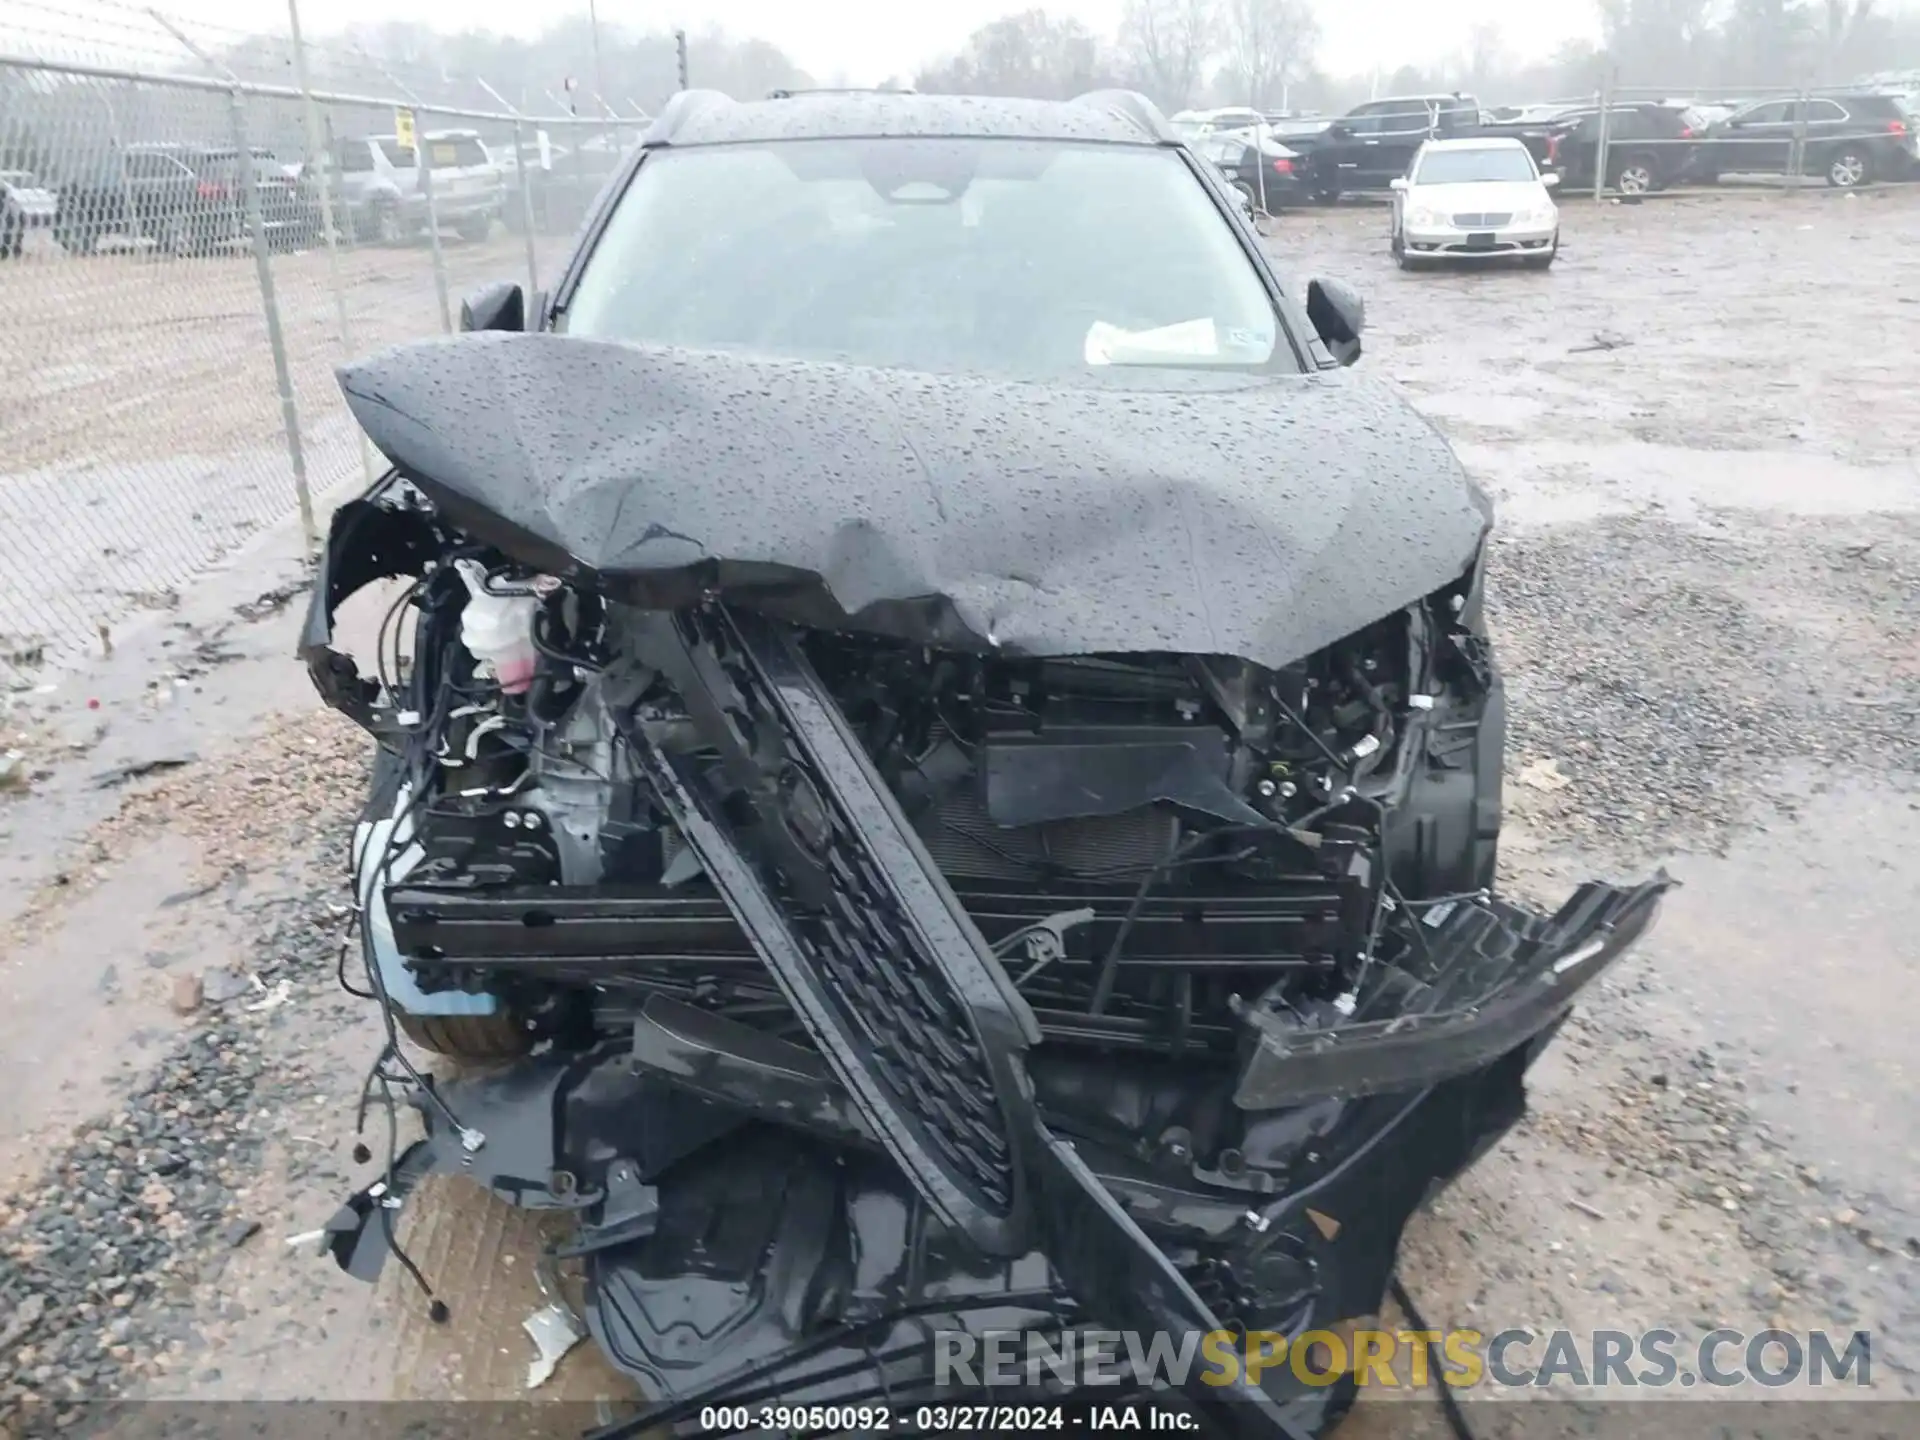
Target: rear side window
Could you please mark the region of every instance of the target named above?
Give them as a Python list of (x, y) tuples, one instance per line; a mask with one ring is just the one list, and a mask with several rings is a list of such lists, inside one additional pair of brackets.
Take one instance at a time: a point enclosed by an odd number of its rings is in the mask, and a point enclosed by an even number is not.
[(187, 172), (171, 157), (149, 153), (135, 153), (126, 156), (126, 171), (130, 178), (137, 180), (161, 180), (178, 178)]
[(427, 143), (430, 163), (434, 169), (464, 168), (489, 164), (485, 150), (476, 138), (464, 136), (456, 137), (428, 138)]
[(377, 142), (388, 161), (397, 167), (405, 169), (412, 169), (417, 163), (414, 149), (409, 146), (403, 146), (396, 140), (382, 139)]
[(375, 169), (370, 147), (364, 141), (348, 141), (336, 146), (335, 157), (341, 171), (345, 173), (366, 173)]

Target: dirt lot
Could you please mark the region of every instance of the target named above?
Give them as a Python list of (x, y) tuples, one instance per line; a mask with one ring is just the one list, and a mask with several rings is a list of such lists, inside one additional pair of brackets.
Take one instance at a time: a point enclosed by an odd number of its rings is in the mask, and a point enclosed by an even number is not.
[[(1920, 709), (1920, 401), (1906, 375), (1920, 327), (1920, 276), (1910, 258), (1920, 192), (1845, 198), (1738, 194), (1605, 207), (1568, 203), (1561, 263), (1550, 273), (1399, 274), (1388, 262), (1383, 211), (1360, 207), (1281, 220), (1270, 243), (1291, 272), (1352, 280), (1369, 301), (1367, 369), (1396, 383), (1445, 430), (1503, 507), (1492, 592), (1514, 709), (1506, 863), (1513, 889), (1550, 900), (1582, 876), (1669, 868), (1684, 881), (1649, 942), (1591, 997), (1536, 1072), (1533, 1115), (1414, 1227), (1403, 1262), (1408, 1286), (1431, 1323), (1498, 1329), (1872, 1329), (1874, 1394), (1912, 1393), (1920, 1308), (1920, 1159), (1912, 1017), (1920, 1011), (1920, 746), (1911, 719)], [(324, 1222), (350, 1174), (348, 1111), (375, 1046), (373, 1018), (333, 988), (343, 825), (359, 785), (361, 745), (300, 692), (278, 572), (264, 562), (202, 588), (116, 672), (41, 698), (31, 720), (74, 752), (1, 808), (10, 939), (0, 965), (0, 1407), (34, 1396), (486, 1397), (516, 1394), (532, 1350), (518, 1323), (536, 1305), (528, 1227), (470, 1194), (436, 1188), (409, 1213), (407, 1234), (452, 1317), (434, 1328), (396, 1270), (369, 1293), (283, 1241)], [(1362, 1404), (1348, 1437), (1434, 1432), (1426, 1399)], [(554, 1386), (583, 1400), (623, 1391), (579, 1351)], [(1596, 1411), (1528, 1407), (1527, 1433), (1596, 1433)], [(93, 785), (108, 764), (184, 758), (191, 762), (111, 791)], [(1482, 1434), (1510, 1434), (1515, 1406), (1475, 1406)], [(152, 670), (185, 676), (153, 700)]]
[[(256, 268), (248, 252), (179, 259), (124, 252), (73, 258), (36, 238), (22, 259), (0, 265), (0, 304), (10, 342), (0, 434), (0, 680), (6, 679), (5, 656), (47, 639), (63, 650), (131, 611), (171, 610), (196, 572), (295, 509), (293, 471)], [(272, 269), (309, 484), (320, 492), (361, 474), (359, 450), (332, 372), (346, 355), (327, 254), (316, 249), (273, 256)], [(420, 242), (405, 247), (342, 249), (339, 264), (353, 349), (360, 353), (440, 330), (431, 248)], [(470, 245), (446, 236), (443, 251), (454, 318), (462, 295), (488, 279), (526, 277), (525, 242), (497, 227), (491, 241)], [(540, 254), (551, 259), (559, 242), (540, 236)]]

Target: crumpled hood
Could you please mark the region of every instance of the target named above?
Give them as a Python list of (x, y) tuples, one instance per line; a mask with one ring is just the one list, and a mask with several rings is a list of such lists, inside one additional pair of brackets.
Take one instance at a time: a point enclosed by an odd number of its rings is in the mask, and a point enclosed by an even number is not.
[(1152, 651), (1227, 655), (1278, 668), (1456, 580), (1471, 565), (1490, 518), (1486, 502), (1437, 432), (1383, 386), (1343, 372), (1277, 377), (1136, 371), (1088, 383), (1035, 383), (643, 347), (548, 334), (474, 334), (394, 348), (339, 370), (349, 405), (374, 444), (460, 527), (535, 566), (596, 572), (610, 591), (664, 604), (715, 586), (737, 603), (804, 624), (876, 631), (923, 643), (1046, 655)]

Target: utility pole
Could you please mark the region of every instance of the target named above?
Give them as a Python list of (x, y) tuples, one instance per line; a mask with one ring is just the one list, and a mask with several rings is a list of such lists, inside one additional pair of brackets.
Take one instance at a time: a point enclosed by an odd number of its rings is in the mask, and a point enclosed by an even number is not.
[(674, 33), (676, 48), (678, 89), (685, 90), (689, 88), (689, 76), (687, 38), (684, 29), (676, 29)]
[(606, 92), (606, 86), (602, 63), (600, 37), (595, 0), (588, 0), (592, 56), (596, 93), (603, 96)]

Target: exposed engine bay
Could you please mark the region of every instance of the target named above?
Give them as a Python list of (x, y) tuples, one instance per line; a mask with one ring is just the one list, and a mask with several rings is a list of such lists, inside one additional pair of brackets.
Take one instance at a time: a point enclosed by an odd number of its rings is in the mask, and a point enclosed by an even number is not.
[[(371, 685), (346, 681), (334, 655), (318, 674), (387, 744), (356, 860), (371, 973), (410, 1038), (463, 1060), (513, 1062), (505, 1077), (445, 1083), (424, 1110), (441, 1132), (423, 1151), (530, 1202), (579, 1210), (594, 1332), (621, 1367), (667, 1397), (724, 1379), (743, 1339), (783, 1345), (905, 1299), (906, 1278), (970, 1239), (1008, 1263), (964, 1299), (994, 1315), (1089, 1304), (1038, 1263), (1048, 1300), (1014, 1303), (1020, 1175), (968, 1015), (925, 974), (883, 963), (914, 919), (862, 892), (861, 855), (838, 849), (834, 771), (774, 734), (783, 685), (812, 701), (893, 804), (903, 852), (942, 878), (984, 946), (1009, 1015), (1031, 1016), (1025, 1055), (1033, 1106), (1224, 1325), (1294, 1334), (1376, 1310), (1406, 1214), (1520, 1111), (1519, 1071), (1586, 978), (1648, 920), (1656, 890), (1585, 889), (1549, 921), (1493, 898), (1502, 718), (1470, 576), (1290, 667), (1173, 654), (1021, 658), (943, 651), (894, 639), (795, 630), (712, 606), (676, 616), (615, 603), (444, 531), (419, 493), (400, 485), (339, 512), (336, 547), (391, 530), (424, 565), (388, 626), (411, 625), (411, 658)], [(859, 1218), (878, 1199), (911, 1213), (920, 1201), (755, 943), (689, 814), (741, 837), (732, 861), (770, 876), (797, 954), (819, 964), (821, 996), (917, 1137), (925, 1179), (960, 1198), (886, 1274), (793, 1274), (868, 1249)], [(497, 1129), (468, 1100), (511, 1092), (532, 1116), (564, 1114), (531, 1155), (463, 1149), (461, 1137)], [(736, 1206), (730, 1263), (768, 1289), (673, 1270), (671, 1256)], [(1291, 1395), (1307, 1434), (1332, 1418), (1324, 1395)], [(489, 649), (503, 614), (525, 653)], [(685, 1328), (717, 1338), (690, 1356)]]
[[(812, 511), (755, 518), (736, 503), (759, 477), (711, 469), (698, 484), (639, 449), (618, 467), (561, 458), (536, 470), (546, 440), (462, 447), (438, 394), (501, 388), (475, 415), (507, 412), (527, 383), (513, 371), (576, 361), (540, 338), (421, 347), (344, 379), (357, 416), (397, 469), (336, 513), (301, 648), (321, 694), (379, 741), (371, 794), (353, 854), (365, 988), (390, 1021), (378, 1079), (404, 1081), (426, 1128), (327, 1228), (339, 1263), (363, 1277), (396, 1251), (395, 1209), (425, 1174), (463, 1174), (521, 1207), (570, 1212), (573, 1236), (549, 1257), (583, 1271), (586, 1329), (652, 1403), (602, 1440), (645, 1433), (716, 1433), (715, 1416), (762, 1402), (839, 1407), (953, 1398), (933, 1356), (955, 1335), (1064, 1337), (1092, 1329), (1294, 1339), (1378, 1314), (1407, 1219), (1524, 1111), (1524, 1073), (1585, 986), (1650, 925), (1668, 881), (1582, 885), (1552, 914), (1535, 913), (1495, 893), (1505, 699), (1481, 621), (1484, 518), (1455, 468), (1435, 484), (1425, 548), (1352, 580), (1326, 578), (1374, 522), (1334, 466), (1309, 467), (1336, 506), (1236, 489), (1235, 479), (1184, 479), (1135, 508), (1168, 518), (1166, 544), (1294, 556), (1301, 573), (1211, 586), (1202, 564), (1181, 565), (1161, 608), (1140, 609), (1129, 573), (1146, 573), (1163, 539), (1062, 514), (1036, 526), (1017, 586), (984, 534), (969, 540), (948, 483), (835, 531)], [(1173, 1386), (1209, 1433), (1253, 1437), (1323, 1434), (1353, 1401), (1290, 1370)], [(400, 578), (371, 674), (332, 647), (340, 604), (376, 581)], [(645, 386), (590, 402), (602, 450), (659, 422), (634, 416)], [(400, 1036), (464, 1064), (429, 1076), (407, 1058)], [(1208, 526), (1198, 497), (1213, 494), (1253, 538)], [(1337, 394), (1277, 391), (1272, 404), (1334, 406)], [(936, 510), (957, 538), (945, 548), (919, 544)], [(1038, 1396), (1072, 1393), (1059, 1375), (1028, 1375)], [(679, 404), (697, 406), (697, 384), (676, 370)], [(1165, 1390), (1165, 1376), (1133, 1375), (1133, 1389)]]

